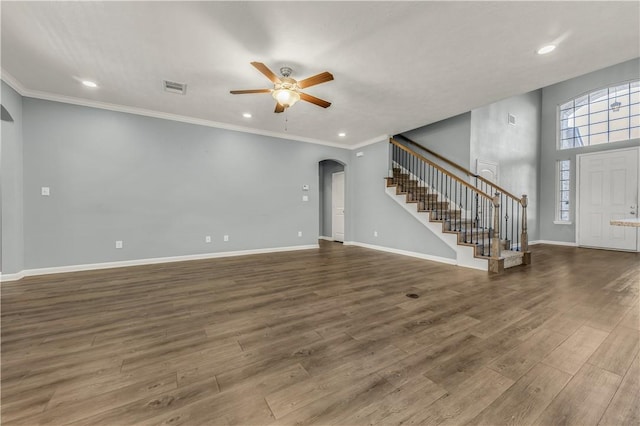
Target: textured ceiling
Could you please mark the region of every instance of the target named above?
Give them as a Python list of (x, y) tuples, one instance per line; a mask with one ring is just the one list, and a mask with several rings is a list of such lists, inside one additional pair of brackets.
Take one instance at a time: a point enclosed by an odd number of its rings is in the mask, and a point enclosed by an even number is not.
[[(393, 134), (428, 124), (513, 95), (523, 93), (640, 56), (640, 2), (184, 2), (2, 2), (2, 76), (27, 96), (68, 100), (79, 103), (98, 102), (131, 111), (144, 110), (218, 123), (223, 127), (354, 146), (386, 134)], [(274, 100), (268, 95), (231, 95), (228, 90), (271, 87), (268, 80), (250, 65), (251, 61), (261, 61), (276, 72), (284, 64), (293, 68), (297, 80), (327, 70), (336, 80), (304, 90), (333, 103), (327, 110), (300, 101), (284, 114), (273, 114)], [(163, 79), (188, 83), (186, 96), (165, 93), (162, 89)], [(557, 50), (544, 57), (534, 51), (550, 41), (558, 44)], [(87, 89), (78, 82), (83, 78), (97, 81), (99, 89)], [(254, 115), (250, 120), (241, 116), (245, 111)]]

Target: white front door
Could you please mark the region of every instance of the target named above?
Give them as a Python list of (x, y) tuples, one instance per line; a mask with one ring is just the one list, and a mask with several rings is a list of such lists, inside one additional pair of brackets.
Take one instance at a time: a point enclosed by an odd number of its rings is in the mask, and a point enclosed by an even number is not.
[(332, 195), (332, 238), (336, 241), (344, 242), (344, 230), (345, 226), (344, 213), (344, 172), (337, 172), (332, 174), (332, 189), (331, 187)]
[(582, 246), (623, 250), (637, 250), (637, 242), (638, 228), (617, 226), (610, 226), (610, 220), (637, 217), (638, 191), (639, 184), (638, 163), (639, 149), (635, 148), (580, 155), (578, 157), (578, 179), (577, 183), (578, 193), (577, 216), (578, 220), (578, 245)]

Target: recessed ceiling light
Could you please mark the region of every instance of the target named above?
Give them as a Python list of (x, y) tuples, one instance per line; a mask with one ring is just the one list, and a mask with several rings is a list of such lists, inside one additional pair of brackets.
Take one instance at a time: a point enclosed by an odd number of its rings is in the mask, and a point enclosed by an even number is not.
[(552, 52), (554, 49), (555, 51), (556, 46), (552, 44), (548, 44), (550, 45), (546, 45), (537, 50), (537, 52), (539, 55), (543, 55)]
[(246, 118), (251, 118), (252, 116), (252, 114), (250, 113), (243, 113), (243, 117)]
[(95, 82), (87, 80), (83, 80), (82, 83), (84, 86), (92, 88), (96, 88), (97, 86), (97, 84)]
[(342, 132), (337, 135), (340, 137), (345, 137), (346, 135), (346, 133)]

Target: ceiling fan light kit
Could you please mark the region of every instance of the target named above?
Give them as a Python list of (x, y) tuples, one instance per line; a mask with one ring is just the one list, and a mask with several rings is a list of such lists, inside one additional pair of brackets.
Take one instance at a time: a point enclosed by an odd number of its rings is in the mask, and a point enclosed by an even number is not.
[(298, 92), (294, 90), (284, 88), (282, 89), (273, 90), (272, 94), (273, 98), (281, 105), (287, 108), (293, 105), (300, 100), (300, 96)]
[(267, 66), (259, 62), (251, 62), (251, 64), (268, 78), (274, 85), (274, 89), (263, 89), (233, 90), (229, 92), (232, 94), (242, 94), (271, 93), (276, 102), (275, 113), (280, 113), (293, 105), (300, 100), (312, 103), (324, 108), (330, 107), (331, 103), (299, 91), (301, 89), (333, 80), (333, 75), (328, 72), (324, 72), (300, 81), (298, 81), (290, 77), (292, 70), (289, 66), (280, 68), (281, 77), (276, 76)]

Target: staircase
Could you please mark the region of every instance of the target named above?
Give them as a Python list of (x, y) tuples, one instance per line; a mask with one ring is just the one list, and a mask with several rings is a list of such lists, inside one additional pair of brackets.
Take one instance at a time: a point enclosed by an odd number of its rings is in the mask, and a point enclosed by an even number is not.
[[(386, 193), (455, 250), (457, 265), (499, 273), (508, 268), (530, 263), (531, 258), (528, 249), (526, 219), (527, 197), (517, 198), (493, 183), (442, 157), (404, 137), (405, 144), (390, 138), (391, 158), (390, 176), (386, 178)], [(456, 169), (455, 173), (443, 167), (442, 163)], [(417, 149), (408, 148), (409, 144), (414, 145)], [(426, 158), (430, 153), (434, 160)]]

